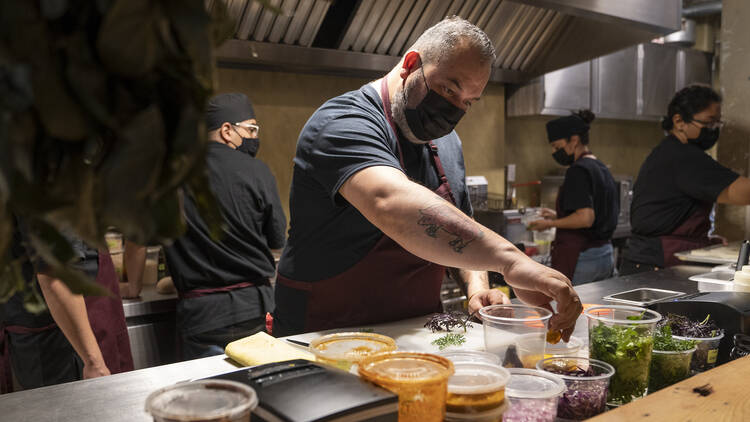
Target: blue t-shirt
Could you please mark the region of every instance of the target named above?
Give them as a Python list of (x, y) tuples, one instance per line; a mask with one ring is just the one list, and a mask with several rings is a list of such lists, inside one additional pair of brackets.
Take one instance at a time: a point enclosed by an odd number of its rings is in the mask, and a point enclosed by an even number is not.
[[(381, 98), (370, 84), (327, 101), (313, 114), (302, 130), (297, 145), (290, 196), (290, 226), (289, 237), (279, 264), (279, 273), (290, 279), (300, 281), (316, 281), (329, 278), (342, 273), (364, 258), (383, 234), (337, 192), (345, 181), (357, 172), (371, 166), (390, 166), (401, 170), (397, 141), (401, 144), (406, 174), (411, 180), (435, 191), (439, 185), (439, 178), (427, 145), (418, 145), (405, 140), (398, 141), (386, 119)], [(472, 216), (472, 211), (465, 183), (465, 169), (460, 139), (455, 131), (434, 141), (457, 205), (465, 214)]]

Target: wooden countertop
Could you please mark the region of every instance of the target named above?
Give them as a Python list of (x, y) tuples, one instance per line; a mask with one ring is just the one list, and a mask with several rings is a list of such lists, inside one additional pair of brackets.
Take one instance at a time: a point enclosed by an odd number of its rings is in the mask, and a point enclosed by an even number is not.
[[(672, 386), (614, 410), (605, 413), (589, 420), (593, 422), (638, 421), (650, 421), (657, 422), (668, 421), (693, 422), (706, 421), (713, 422), (750, 421), (750, 356), (721, 365), (704, 373), (696, 375)], [(692, 389), (709, 384), (714, 391), (705, 397), (700, 395)]]

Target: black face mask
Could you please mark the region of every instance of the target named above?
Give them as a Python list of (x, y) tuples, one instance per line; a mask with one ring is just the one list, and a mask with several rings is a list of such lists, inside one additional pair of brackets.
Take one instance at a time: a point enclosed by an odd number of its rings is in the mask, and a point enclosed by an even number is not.
[(428, 141), (442, 137), (450, 133), (466, 112), (454, 105), (435, 91), (429, 88), (422, 68), (423, 79), (428, 92), (421, 102), (413, 109), (405, 108), (405, 117), (409, 127), (413, 134), (419, 139), (423, 141)]
[(260, 143), (259, 138), (250, 138), (244, 137), (234, 128), (236, 134), (242, 139), (241, 144), (235, 150), (248, 154), (253, 157), (256, 156), (259, 149)]
[(553, 153), (552, 156), (557, 163), (563, 166), (569, 166), (573, 164), (575, 160), (575, 155), (567, 153), (564, 148), (560, 148)]
[(710, 129), (706, 127), (702, 127), (699, 134), (697, 138), (689, 139), (689, 142), (697, 146), (703, 150), (707, 150), (714, 146), (719, 138), (720, 132), (720, 128)]

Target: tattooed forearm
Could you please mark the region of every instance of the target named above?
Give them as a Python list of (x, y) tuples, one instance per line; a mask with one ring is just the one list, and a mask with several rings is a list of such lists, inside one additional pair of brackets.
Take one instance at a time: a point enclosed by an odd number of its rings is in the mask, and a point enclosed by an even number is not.
[(482, 231), (476, 228), (474, 224), (465, 216), (461, 215), (447, 204), (438, 204), (419, 210), (420, 216), (416, 224), (425, 227), (425, 232), (428, 236), (436, 238), (439, 231), (442, 231), (452, 236), (449, 244), (455, 252), (462, 253), (463, 249), (475, 240), (480, 238), (484, 235)]

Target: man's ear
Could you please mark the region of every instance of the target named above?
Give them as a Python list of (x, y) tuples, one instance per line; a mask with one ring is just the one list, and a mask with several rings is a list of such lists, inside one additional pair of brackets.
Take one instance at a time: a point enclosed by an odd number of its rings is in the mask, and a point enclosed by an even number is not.
[(685, 122), (681, 114), (678, 113), (673, 115), (672, 119), (673, 125), (674, 128), (678, 128), (679, 130), (683, 130), (683, 125)]
[(233, 145), (232, 140), (231, 133), (232, 129), (231, 124), (230, 124), (226, 122), (224, 123), (223, 123), (219, 130), (219, 136), (222, 141), (227, 144)]
[(421, 67), (422, 63), (420, 54), (416, 51), (410, 51), (405, 55), (399, 75), (404, 82), (409, 75), (417, 70)]

